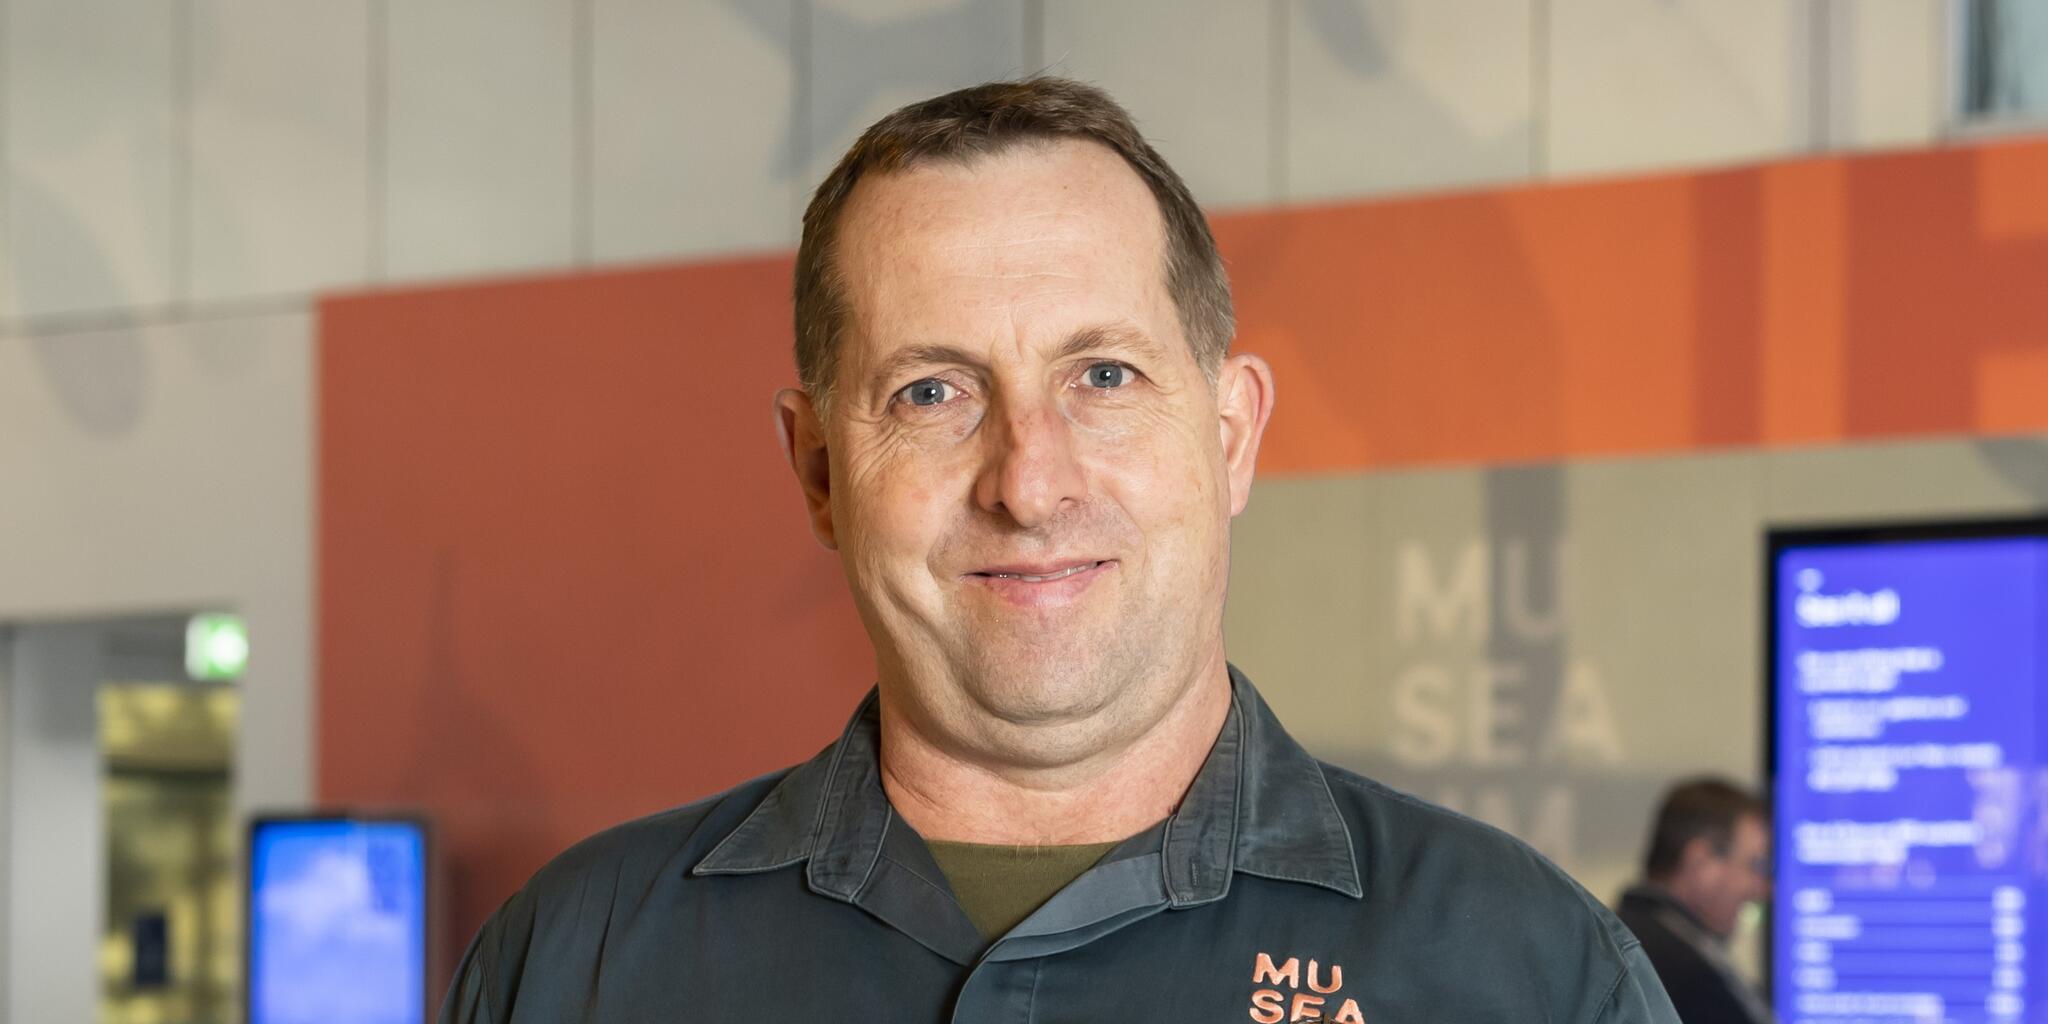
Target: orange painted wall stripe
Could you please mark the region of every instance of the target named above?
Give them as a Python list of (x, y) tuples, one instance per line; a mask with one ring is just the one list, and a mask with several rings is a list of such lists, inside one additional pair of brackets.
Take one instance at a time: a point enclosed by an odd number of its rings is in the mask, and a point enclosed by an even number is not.
[(1828, 161), (1790, 165), (1768, 178), (1765, 188), (1766, 231), (1762, 234), (1760, 255), (1764, 292), (1760, 376), (1762, 437), (1778, 442), (1826, 442), (1842, 438), (1846, 429), (1845, 380), (1847, 333), (1845, 294), (1846, 253), (1838, 241), (1848, 232), (1844, 162)]
[(809, 542), (796, 486), (777, 453), (767, 388), (786, 373), (788, 260), (773, 258), (683, 270), (667, 269), (349, 297), (322, 304), (319, 343), (317, 796), (328, 805), (421, 808), (433, 816), (451, 870), (448, 963), (489, 912), (552, 855), (589, 833), (808, 757), (835, 731), (872, 676), (870, 652), (832, 555)]
[[(1282, 399), (1264, 457), (1270, 471), (1325, 472), (1393, 465), (1499, 462), (1967, 432), (2048, 429), (2048, 402), (1977, 381), (2048, 347), (2048, 142), (2029, 141), (1969, 148), (1801, 161), (1725, 171), (1394, 202), (1257, 212), (1220, 218), (1217, 226), (1237, 282), (1242, 348), (1267, 354), (1278, 370)], [(1996, 416), (1978, 407), (1995, 396)]]

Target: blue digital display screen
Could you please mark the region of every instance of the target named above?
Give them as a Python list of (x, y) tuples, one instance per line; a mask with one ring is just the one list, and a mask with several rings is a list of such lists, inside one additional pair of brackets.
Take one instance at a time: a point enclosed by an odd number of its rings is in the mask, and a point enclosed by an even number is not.
[(2048, 962), (2033, 952), (2048, 894), (2048, 614), (2048, 536), (2029, 535), (1798, 545), (1795, 539), (1776, 548), (1773, 572), (1776, 870), (1771, 952), (1775, 1010), (1786, 1024), (1931, 1024), (1935, 1022), (2048, 1022)]
[(248, 1024), (420, 1024), (425, 1014), (427, 844), (421, 826), (406, 821), (260, 820), (252, 831), (249, 880)]

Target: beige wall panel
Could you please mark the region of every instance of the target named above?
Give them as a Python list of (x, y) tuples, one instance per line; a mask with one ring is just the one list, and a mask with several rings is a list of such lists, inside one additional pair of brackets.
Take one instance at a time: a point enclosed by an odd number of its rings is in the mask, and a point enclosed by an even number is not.
[(813, 0), (807, 28), (810, 57), (804, 100), (807, 112), (805, 168), (796, 210), (866, 126), (899, 107), (951, 89), (1026, 73), (1032, 58), (1025, 53), (1025, 2), (1016, 0)]
[(1532, 89), (1532, 0), (1371, 0), (1335, 3), (1288, 0), (1284, 200), (1323, 200), (1404, 190), (1441, 189), (1520, 180), (1530, 175), (1534, 121)]
[(1568, 662), (1605, 709), (1579, 718), (1576, 728), (1589, 738), (1602, 736), (1601, 722), (1613, 723), (1611, 752), (1605, 741), (1579, 744), (1594, 756), (1544, 768), (1581, 783), (1606, 775), (1580, 802), (1571, 869), (1595, 893), (1610, 900), (1637, 875), (1647, 824), (1663, 788), (1676, 778), (1715, 773), (1751, 786), (1761, 782), (1762, 731), (1759, 497), (1759, 456), (1744, 454), (1574, 464), (1564, 475), (1564, 505), (1569, 525), (1564, 589)]
[(598, 0), (594, 7), (593, 251), (596, 259), (609, 261), (701, 256), (795, 245), (798, 221), (790, 207), (804, 187), (796, 70), (796, 0), (749, 0), (743, 3), (675, 3), (670, 0)]
[(96, 737), (95, 693), (104, 675), (103, 633), (92, 625), (64, 623), (16, 627), (0, 726), (8, 731), (5, 763), (0, 765), (0, 814), (9, 826), (0, 853), (0, 888), (7, 890), (0, 925), (10, 957), (0, 963), (0, 1023), (98, 1020), (100, 980), (95, 957), (106, 915), (107, 850), (101, 798), (102, 760)]
[(1828, 129), (1826, 143), (1832, 148), (1879, 148), (1929, 145), (1939, 140), (1945, 126), (1952, 53), (1957, 52), (1949, 29), (1955, 0), (1836, 0), (1826, 6), (1827, 32)]
[[(16, 279), (18, 273), (11, 224), (12, 213), (10, 199), (12, 170), (8, 135), (4, 125), (0, 125), (0, 330), (17, 316)], [(11, 85), (6, 69), (11, 35), (9, 25), (10, 0), (0, 0), (0, 117), (10, 108)], [(4, 938), (0, 938), (0, 957), (5, 957)]]
[(1565, 589), (1573, 658), (1599, 667), (1618, 718), (1631, 723), (1625, 762), (1657, 774), (1714, 771), (1752, 782), (1759, 771), (1761, 698), (1757, 677), (1761, 619), (1759, 456), (1744, 453), (1657, 460), (1588, 463), (1572, 466), (1564, 479), (1570, 538)]
[(1577, 575), (1607, 537), (1579, 520), (1584, 511), (1574, 500), (1572, 470), (1551, 464), (1390, 475), (1382, 529), (1392, 559), (1380, 584), (1392, 612), (1384, 641), (1397, 653), (1382, 697), (1389, 741), (1384, 749), (1357, 751), (1354, 766), (1391, 783), (1515, 832), (1589, 883), (1603, 884), (1639, 826), (1618, 820), (1616, 809), (1637, 801), (1649, 775), (1650, 744), (1637, 741), (1645, 726), (1629, 716), (1658, 713), (1639, 693), (1622, 694), (1616, 667), (1584, 655), (1576, 642), (1607, 609), (1579, 605)]
[(1776, 0), (1558, 0), (1550, 5), (1545, 172), (1555, 175), (1585, 175), (1754, 160), (1804, 151), (1811, 144), (1810, 102), (1813, 73), (1810, 6)]
[(2020, 514), (2048, 507), (2048, 437), (2017, 437), (1997, 439), (1926, 441), (1777, 452), (1765, 457), (1764, 510), (1774, 524), (1789, 526), (1859, 520), (1957, 518)]
[(198, 0), (189, 6), (193, 47), (192, 158), (188, 195), (192, 228), (189, 243), (193, 298), (200, 301), (295, 294), (359, 284), (369, 270), (369, 6), (367, 0)]
[(1378, 531), (1381, 484), (1373, 477), (1282, 479), (1257, 483), (1249, 509), (1233, 524), (1230, 596), (1226, 611), (1226, 636), (1230, 659), (1252, 677), (1302, 742), (1321, 751), (1376, 746), (1385, 741), (1374, 698), (1375, 683), (1387, 675), (1383, 589), (1374, 586), (1385, 558)]
[(0, 70), (5, 70), (5, 108), (0, 110), (5, 165), (0, 167), (0, 200), (6, 203), (0, 249), (7, 252), (17, 317), (161, 305), (180, 298), (176, 273), (177, 217), (182, 197), (174, 195), (178, 160), (175, 60), (176, 4), (105, 5), (55, 0), (9, 0)]
[(1131, 111), (1145, 134), (1188, 183), (1198, 201), (1208, 208), (1276, 201), (1272, 6), (1239, 0), (1045, 0), (1043, 59), (1052, 71), (1101, 85)]
[(574, 59), (577, 5), (571, 0), (439, 0), (429, 3), (390, 3), (386, 15), (387, 57), (384, 117), (383, 277), (388, 280), (467, 276), (566, 266), (575, 260), (576, 156)]
[(310, 799), (312, 760), (312, 321), (307, 315), (280, 315), (66, 335), (0, 338), (0, 622), (225, 607), (248, 618), (252, 645), (236, 778), (239, 807), (292, 806)]
[[(1257, 485), (1250, 509), (1238, 521), (1233, 536), (1232, 592), (1226, 626), (1232, 659), (1250, 674), (1299, 739), (1323, 757), (1354, 768), (1388, 765), (1404, 723), (1392, 711), (1396, 681), (1410, 665), (1425, 659), (1465, 676), (1481, 661), (1479, 622), (1472, 608), (1440, 595), (1481, 583), (1476, 539), (1483, 530), (1484, 476), (1473, 470), (1267, 480)], [(1409, 736), (1401, 750), (1416, 764), (1437, 764), (1440, 759), (1434, 737)]]

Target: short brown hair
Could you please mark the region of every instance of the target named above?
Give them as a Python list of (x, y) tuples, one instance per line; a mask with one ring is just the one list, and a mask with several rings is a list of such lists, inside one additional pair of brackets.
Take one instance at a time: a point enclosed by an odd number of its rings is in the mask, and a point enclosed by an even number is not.
[(794, 275), (795, 355), (799, 379), (805, 391), (821, 402), (829, 393), (837, 360), (837, 348), (848, 310), (834, 261), (838, 220), (856, 184), (865, 174), (897, 172), (927, 161), (966, 161), (1003, 152), (1026, 142), (1084, 138), (1115, 150), (1151, 189), (1165, 223), (1165, 279), (1195, 359), (1212, 379), (1234, 333), (1234, 315), (1226, 274), (1207, 221), (1184, 182), (1144, 138), (1127, 112), (1101, 89), (1062, 77), (1040, 76), (1022, 80), (992, 82), (952, 92), (903, 107), (868, 128), (818, 187), (805, 213)]
[(1731, 847), (1736, 823), (1744, 817), (1755, 817), (1762, 823), (1768, 823), (1768, 807), (1761, 799), (1725, 780), (1710, 776), (1681, 781), (1666, 792), (1657, 813), (1644, 862), (1645, 877), (1654, 881), (1668, 878), (1679, 866), (1685, 847), (1696, 839), (1705, 837), (1717, 853), (1726, 854)]

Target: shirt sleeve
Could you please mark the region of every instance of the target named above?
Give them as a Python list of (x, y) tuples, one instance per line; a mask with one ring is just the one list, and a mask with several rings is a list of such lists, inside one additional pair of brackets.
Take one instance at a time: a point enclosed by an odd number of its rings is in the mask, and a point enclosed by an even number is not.
[(1656, 973), (1639, 944), (1631, 942), (1624, 951), (1623, 971), (1607, 1001), (1596, 1018), (1596, 1024), (1682, 1024)]

